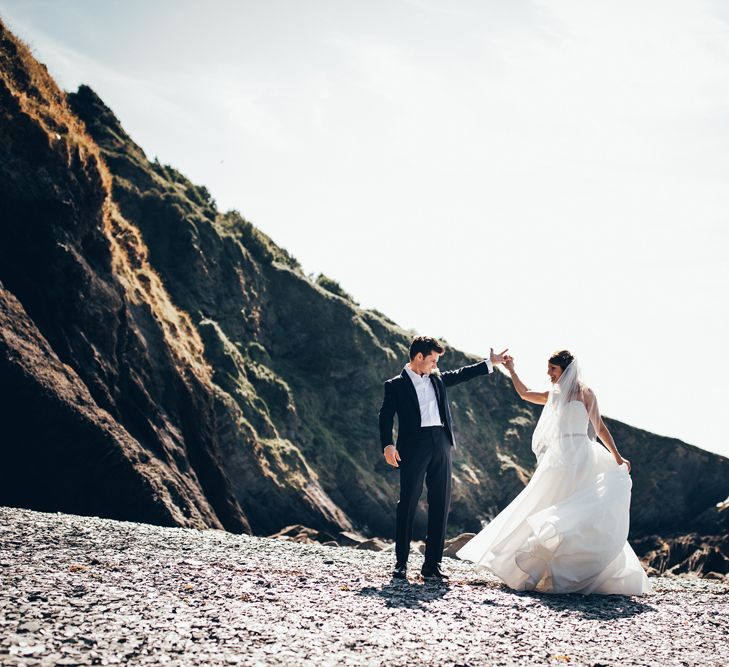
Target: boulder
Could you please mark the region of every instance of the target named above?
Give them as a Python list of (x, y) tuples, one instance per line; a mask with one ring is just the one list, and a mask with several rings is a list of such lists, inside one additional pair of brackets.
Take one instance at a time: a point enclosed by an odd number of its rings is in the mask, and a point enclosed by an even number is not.
[(298, 542), (315, 542), (319, 543), (336, 542), (335, 538), (331, 534), (298, 524), (295, 524), (284, 528), (278, 532), (269, 536), (272, 538), (281, 539)]
[(307, 529), (304, 525), (296, 524), (285, 527), (276, 533), (269, 536), (269, 537), (273, 538), (294, 537)]
[(387, 546), (385, 542), (378, 538), (372, 538), (358, 544), (355, 548), (361, 550), (378, 551), (382, 551)]
[(361, 535), (352, 531), (342, 531), (337, 534), (336, 539), (339, 545), (344, 546), (357, 546), (362, 543), (368, 540), (368, 538)]
[(475, 533), (462, 533), (456, 537), (446, 541), (443, 554), (446, 557), (455, 558), (457, 552), (475, 536)]

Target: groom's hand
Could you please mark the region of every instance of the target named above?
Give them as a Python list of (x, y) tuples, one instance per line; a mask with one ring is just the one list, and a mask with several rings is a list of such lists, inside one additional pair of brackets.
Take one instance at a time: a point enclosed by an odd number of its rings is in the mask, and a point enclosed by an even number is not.
[(493, 366), (497, 366), (496, 365), (504, 363), (505, 359), (505, 355), (509, 348), (507, 348), (498, 354), (494, 353), (493, 348), (490, 348), (490, 360)]
[(397, 463), (401, 460), (399, 454), (394, 445), (391, 444), (386, 447), (384, 451), (384, 455), (386, 460), (388, 464), (396, 468), (399, 467)]

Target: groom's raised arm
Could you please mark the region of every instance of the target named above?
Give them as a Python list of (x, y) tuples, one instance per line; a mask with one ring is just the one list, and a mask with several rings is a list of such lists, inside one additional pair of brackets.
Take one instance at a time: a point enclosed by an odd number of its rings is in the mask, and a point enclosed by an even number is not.
[(488, 360), (483, 360), (482, 362), (462, 367), (456, 370), (442, 372), (440, 376), (446, 387), (450, 387), (483, 375), (487, 375), (493, 371), (493, 364)]
[(394, 417), (397, 405), (394, 393), (394, 389), (390, 381), (384, 382), (384, 395), (382, 405), (379, 412), (379, 425), (381, 445), (383, 450), (389, 445), (394, 444), (392, 434), (394, 423)]

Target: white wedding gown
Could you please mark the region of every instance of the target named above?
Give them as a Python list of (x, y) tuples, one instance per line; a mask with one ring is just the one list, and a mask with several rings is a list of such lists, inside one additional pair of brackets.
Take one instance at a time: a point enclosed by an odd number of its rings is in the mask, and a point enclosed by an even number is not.
[(627, 542), (632, 481), (625, 465), (619, 466), (605, 448), (587, 436), (588, 414), (582, 401), (572, 400), (561, 417), (561, 436), (543, 455), (529, 484), (500, 514), (458, 552), (458, 558), (471, 561), (492, 572), (513, 589), (560, 593), (639, 595), (651, 591), (650, 583), (636, 555)]

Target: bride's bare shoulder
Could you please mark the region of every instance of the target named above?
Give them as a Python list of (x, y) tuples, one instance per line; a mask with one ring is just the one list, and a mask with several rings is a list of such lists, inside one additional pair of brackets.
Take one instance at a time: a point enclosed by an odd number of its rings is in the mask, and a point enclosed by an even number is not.
[(596, 401), (596, 397), (594, 391), (589, 387), (583, 385), (580, 388), (580, 399), (585, 405), (589, 409), (595, 405)]

